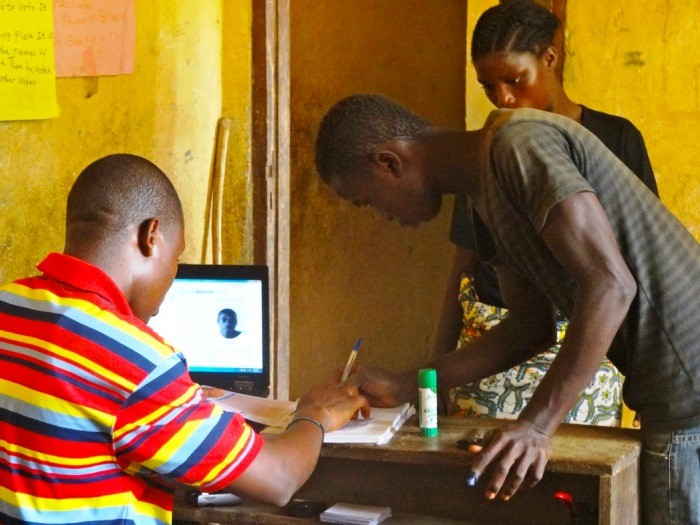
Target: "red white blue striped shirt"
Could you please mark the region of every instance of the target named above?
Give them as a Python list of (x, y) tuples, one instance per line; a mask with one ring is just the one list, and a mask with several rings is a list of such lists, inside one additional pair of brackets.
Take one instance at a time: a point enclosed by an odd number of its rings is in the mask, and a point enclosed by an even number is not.
[(209, 491), (220, 490), (238, 477), (257, 456), (263, 441), (238, 414), (227, 413), (202, 398), (200, 388), (191, 381), (184, 358), (135, 316), (122, 293), (111, 279), (99, 269), (77, 259), (53, 253), (38, 266), (44, 276), (24, 279), (0, 288), (0, 522), (4, 524), (22, 523), (61, 524), (166, 524), (171, 522), (174, 480)]

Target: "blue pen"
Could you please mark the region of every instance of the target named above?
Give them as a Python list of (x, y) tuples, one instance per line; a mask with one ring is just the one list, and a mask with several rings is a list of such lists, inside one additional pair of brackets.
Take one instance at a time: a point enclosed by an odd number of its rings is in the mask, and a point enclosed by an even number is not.
[(352, 350), (345, 368), (341, 378), (341, 383), (345, 381), (348, 377), (350, 373), (358, 353), (362, 338), (358, 338)]

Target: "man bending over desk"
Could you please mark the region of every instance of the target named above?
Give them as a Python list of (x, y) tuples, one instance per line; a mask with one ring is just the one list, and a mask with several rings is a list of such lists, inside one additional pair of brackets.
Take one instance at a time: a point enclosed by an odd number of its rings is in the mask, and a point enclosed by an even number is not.
[[(645, 524), (700, 523), (700, 352), (700, 245), (648, 188), (592, 133), (568, 117), (529, 108), (492, 111), (482, 129), (467, 131), (438, 127), (384, 96), (355, 94), (340, 101), (323, 117), (316, 140), (316, 161), (320, 177), (342, 198), (359, 206), (368, 206), (408, 227), (436, 218), (445, 194), (466, 195), (470, 201), (470, 218), (481, 261), (494, 267), (509, 316), (481, 337), (422, 366), (435, 368), (442, 391), (504, 371), (551, 347), (556, 338), (556, 310), (563, 312), (570, 322), (560, 350), (518, 419), (502, 424), (473, 463), (469, 483), (484, 475), (486, 497), (509, 499), (523, 486), (532, 486), (540, 480), (551, 451), (551, 437), (606, 355), (626, 377), (623, 393), (626, 404), (642, 417), (641, 500)], [(350, 379), (376, 405), (390, 406), (414, 399), (418, 390), (416, 369), (399, 373), (360, 366)]]
[(284, 434), (264, 439), (253, 431), (239, 414), (225, 412), (203, 397), (202, 389), (191, 381), (185, 359), (147, 326), (173, 280), (184, 245), (183, 208), (174, 188), (162, 171), (144, 158), (123, 154), (104, 157), (83, 170), (68, 196), (65, 253), (51, 253), (38, 267), (42, 276), (26, 278), (0, 288), (0, 507), (0, 523), (82, 524), (162, 524), (171, 522), (174, 480), (209, 492), (224, 491), (283, 506), (308, 478), (316, 464), (324, 432), (340, 428), (357, 410), (368, 411), (367, 401), (353, 386), (335, 385), (313, 389), (300, 399), (293, 421)]

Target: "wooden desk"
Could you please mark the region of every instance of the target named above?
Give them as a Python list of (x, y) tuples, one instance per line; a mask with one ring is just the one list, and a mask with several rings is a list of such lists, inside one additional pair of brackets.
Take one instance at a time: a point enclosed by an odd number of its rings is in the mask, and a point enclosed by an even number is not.
[[(508, 502), (485, 500), (483, 480), (472, 488), (464, 484), (470, 456), (455, 445), (473, 427), (483, 431), (502, 423), (496, 420), (440, 417), (440, 436), (436, 438), (421, 438), (414, 416), (388, 444), (383, 446), (349, 445), (324, 445), (316, 470), (296, 497), (329, 503), (342, 502), (390, 506), (395, 516), (385, 522), (390, 525), (419, 524), (449, 525), (456, 524), (492, 525), (515, 524), (540, 525), (572, 523), (570, 512), (554, 496), (554, 492), (565, 491), (573, 496), (584, 524), (595, 523), (603, 525), (636, 525), (638, 521), (638, 461), (641, 447), (637, 431), (563, 424), (552, 441), (553, 449), (543, 480), (534, 488), (522, 490)], [(284, 510), (269, 506), (252, 504), (221, 508), (194, 508), (186, 506), (178, 497), (173, 518), (200, 524), (221, 523), (273, 525), (295, 523), (319, 523), (318, 519), (302, 519), (285, 516)]]

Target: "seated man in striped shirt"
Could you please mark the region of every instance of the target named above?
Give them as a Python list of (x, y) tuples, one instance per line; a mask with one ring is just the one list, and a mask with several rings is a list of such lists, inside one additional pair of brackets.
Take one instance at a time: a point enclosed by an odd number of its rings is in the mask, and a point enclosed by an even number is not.
[(184, 249), (183, 214), (181, 203), (171, 182), (155, 165), (135, 155), (117, 154), (93, 162), (79, 175), (68, 197), (65, 252), (51, 254), (37, 267), (43, 275), (19, 280), (0, 289), (0, 523), (83, 524), (162, 524), (171, 522), (174, 480), (209, 492), (224, 491), (283, 506), (311, 474), (319, 454), (324, 432), (341, 427), (357, 410), (368, 411), (367, 401), (355, 388), (338, 384), (314, 389), (301, 398), (293, 422), (283, 434), (263, 440), (239, 414), (224, 412), (203, 397), (201, 388), (191, 381), (184, 358), (148, 327), (176, 273), (178, 257)]

